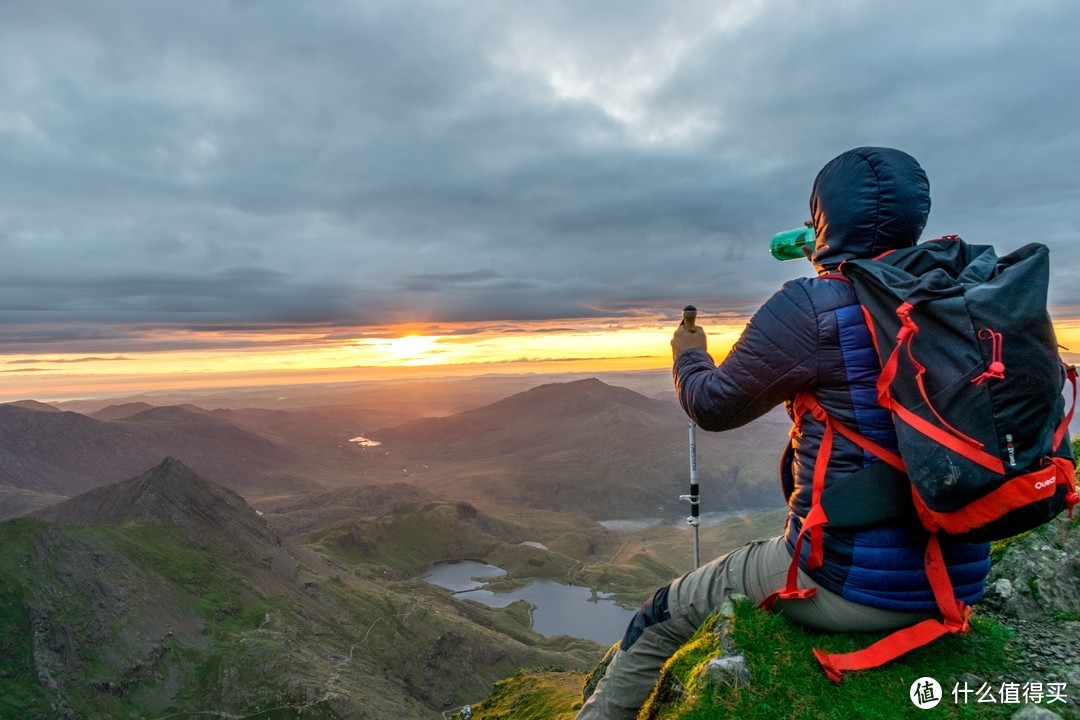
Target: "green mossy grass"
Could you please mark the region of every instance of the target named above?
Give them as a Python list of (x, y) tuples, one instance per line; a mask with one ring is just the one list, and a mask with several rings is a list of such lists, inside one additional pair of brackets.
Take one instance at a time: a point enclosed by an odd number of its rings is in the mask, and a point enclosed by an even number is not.
[[(722, 652), (715, 631), (717, 617), (710, 618), (687, 644), (664, 665), (658, 685), (639, 714), (639, 720), (711, 720), (728, 717), (750, 720), (890, 720), (907, 717), (928, 717), (908, 699), (911, 686), (920, 677), (934, 677), (942, 686), (943, 700), (932, 712), (936, 718), (1009, 718), (1020, 706), (1007, 704), (977, 704), (973, 694), (967, 704), (953, 702), (952, 690), (960, 677), (978, 677), (993, 684), (1008, 676), (1012, 667), (1009, 648), (1012, 632), (990, 618), (973, 617), (972, 632), (962, 636), (947, 636), (884, 667), (845, 675), (843, 683), (834, 683), (825, 676), (812, 653), (815, 647), (835, 654), (860, 649), (881, 638), (882, 634), (826, 634), (805, 630), (779, 615), (768, 614), (745, 601), (736, 603), (730, 627), (735, 646), (744, 655), (753, 680), (747, 685), (731, 686), (717, 683), (701, 671), (705, 662)], [(558, 720), (573, 718), (582, 703), (581, 688), (589, 679), (576, 673), (531, 672), (522, 672), (497, 684), (491, 697), (473, 707), (473, 720), (552, 718)]]
[[(495, 684), (492, 694), (480, 704), (471, 707), (470, 720), (505, 720), (511, 718), (515, 720), (572, 720), (581, 706), (581, 687), (584, 676), (580, 673), (548, 670), (522, 670), (512, 677)], [(455, 720), (461, 720), (462, 714), (457, 713), (452, 716)]]
[(884, 667), (847, 674), (841, 684), (834, 683), (825, 676), (812, 652), (815, 647), (836, 654), (865, 648), (882, 634), (824, 634), (805, 630), (781, 616), (764, 613), (745, 601), (736, 605), (731, 630), (735, 645), (745, 656), (753, 681), (748, 686), (732, 687), (697, 678), (710, 645), (717, 651), (715, 636), (706, 631), (698, 634), (665, 668), (669, 685), (676, 682), (687, 689), (658, 708), (646, 708), (650, 720), (702, 720), (720, 717), (736, 717), (751, 720), (839, 720), (856, 717), (871, 720), (890, 720), (900, 717), (925, 717), (909, 698), (910, 687), (918, 678), (933, 677), (941, 684), (944, 698), (934, 711), (936, 718), (1007, 718), (1019, 708), (1015, 705), (996, 705), (955, 703), (951, 692), (959, 677), (970, 675), (990, 681), (1007, 676), (1011, 667), (1008, 647), (1013, 633), (990, 618), (974, 617), (970, 634), (947, 636)]
[(31, 542), (42, 523), (34, 520), (16, 520), (0, 524), (0, 548), (5, 549), (0, 555), (0, 717), (35, 717), (43, 713), (47, 707), (46, 697), (34, 674), (33, 653), (33, 634), (27, 610), (23, 601), (29, 581), (29, 569)]

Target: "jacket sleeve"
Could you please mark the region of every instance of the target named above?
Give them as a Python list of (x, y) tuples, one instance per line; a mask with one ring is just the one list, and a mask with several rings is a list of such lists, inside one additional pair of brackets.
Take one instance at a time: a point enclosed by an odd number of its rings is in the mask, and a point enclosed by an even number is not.
[(817, 316), (806, 290), (798, 280), (786, 284), (757, 311), (724, 361), (718, 367), (706, 352), (697, 349), (684, 352), (676, 359), (673, 370), (678, 397), (683, 409), (702, 428), (712, 431), (726, 430), (746, 424), (802, 390), (812, 388), (818, 376), (819, 332)]

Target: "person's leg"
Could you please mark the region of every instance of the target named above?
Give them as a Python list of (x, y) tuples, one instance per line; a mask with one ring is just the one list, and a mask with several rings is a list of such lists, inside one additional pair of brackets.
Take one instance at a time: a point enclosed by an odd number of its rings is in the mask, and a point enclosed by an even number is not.
[(683, 618), (676, 619), (672, 618), (645, 628), (639, 637), (629, 647), (619, 646), (603, 677), (576, 717), (576, 720), (631, 720), (637, 717), (640, 708), (648, 697), (656, 683), (664, 663), (692, 636), (696, 629)]
[[(757, 604), (784, 585), (791, 560), (784, 537), (748, 544), (680, 578), (650, 598), (631, 622), (623, 642), (596, 688), (577, 716), (576, 720), (632, 720), (654, 687), (663, 664), (691, 637), (698, 627), (734, 593), (744, 594)], [(828, 631), (863, 631), (888, 630), (907, 626), (926, 618), (927, 614), (894, 612), (858, 605), (819, 587), (815, 596), (806, 600), (775, 602), (772, 611), (783, 613), (799, 624)], [(800, 587), (818, 587), (800, 570)]]
[[(726, 558), (715, 561), (718, 565), (710, 571), (691, 573), (673, 583), (671, 591), (673, 607), (672, 612), (688, 618), (697, 627), (726, 600), (730, 592), (740, 592), (759, 604), (773, 592), (784, 586), (791, 559), (785, 538), (777, 537), (769, 540), (751, 544), (741, 549), (747, 552), (729, 562), (723, 562)], [(898, 612), (875, 608), (853, 602), (820, 587), (800, 569), (799, 588), (818, 588), (814, 596), (804, 600), (777, 600), (772, 607), (773, 612), (785, 615), (798, 624), (829, 632), (863, 632), (892, 630), (914, 624), (932, 615), (927, 613)]]
[(685, 617), (695, 627), (699, 626), (726, 601), (730, 594), (737, 593), (748, 596), (754, 603), (759, 603), (775, 590), (783, 586), (791, 560), (783, 536), (767, 540), (752, 542), (678, 579), (672, 584), (670, 605), (673, 616)]
[(774, 540), (751, 543), (707, 564), (675, 581), (672, 585), (657, 592), (642, 608), (630, 623), (627, 634), (598, 685), (577, 716), (577, 720), (632, 720), (654, 687), (663, 664), (689, 639), (704, 620), (732, 593), (746, 594), (759, 601), (775, 588), (768, 584), (776, 577), (782, 578), (788, 563), (767, 549)]

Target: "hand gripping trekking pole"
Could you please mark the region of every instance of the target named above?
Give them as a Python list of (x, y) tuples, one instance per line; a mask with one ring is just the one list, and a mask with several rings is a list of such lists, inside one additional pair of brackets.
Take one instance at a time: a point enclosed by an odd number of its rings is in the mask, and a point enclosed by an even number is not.
[[(693, 556), (694, 570), (700, 566), (699, 532), (700, 518), (700, 505), (699, 486), (697, 476), (696, 438), (696, 426), (692, 419), (689, 422), (690, 493), (680, 496), (680, 501), (689, 501), (691, 509), (691, 515), (687, 519), (688, 524), (693, 528)], [(692, 333), (696, 331), (696, 323), (697, 309), (692, 305), (688, 305), (683, 310), (683, 324), (687, 331)]]

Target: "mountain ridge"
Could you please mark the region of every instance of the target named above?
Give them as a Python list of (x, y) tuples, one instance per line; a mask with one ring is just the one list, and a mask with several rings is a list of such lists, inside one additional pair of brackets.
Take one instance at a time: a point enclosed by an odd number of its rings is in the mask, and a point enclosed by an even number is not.
[(63, 410), (53, 405), (30, 399), (23, 400), (4, 403), (2, 404), (40, 412), (63, 412)]
[(144, 402), (131, 402), (125, 403), (109, 405), (99, 410), (91, 412), (81, 412), (93, 418), (102, 421), (121, 420), (144, 411), (152, 409), (157, 406)]
[[(91, 491), (30, 517), (0, 523), (0, 717), (157, 717), (205, 714), (232, 717), (282, 716), (321, 719), (368, 717), (428, 720), (518, 666), (587, 665), (595, 655), (595, 644), (566, 638), (544, 638), (531, 631), (526, 607), (496, 609), (456, 600), (443, 589), (414, 578), (388, 578), (382, 566), (362, 564), (345, 567), (286, 541), (281, 545), (242, 498), (198, 475), (169, 457), (140, 476)], [(478, 534), (484, 526), (462, 506), (444, 503), (427, 508), (436, 515), (472, 518)], [(541, 551), (501, 542), (507, 551), (531, 558)], [(292, 563), (267, 557), (274, 550)]]
[[(444, 497), (460, 497), (476, 504), (584, 512), (596, 519), (676, 517), (684, 512), (676, 499), (685, 492), (687, 469), (686, 418), (672, 396), (654, 398), (592, 378), (546, 383), (450, 415), (410, 419), (410, 407), (437, 411), (448, 398), (463, 406), (471, 384), (398, 384), (367, 392), (388, 402), (377, 407), (345, 405), (284, 409), (206, 409), (188, 404), (151, 406), (152, 399), (102, 408), (103, 420), (68, 412), (37, 413), (13, 407), (0, 408), (0, 518), (139, 473), (166, 456), (174, 456), (198, 472), (249, 497), (406, 481)], [(776, 459), (785, 441), (788, 423), (769, 416), (724, 434), (699, 433), (698, 446), (704, 512), (771, 507), (781, 503), (775, 489)], [(526, 383), (487, 383), (473, 401), (482, 402), (496, 388), (514, 388)], [(441, 388), (431, 405), (423, 403), (424, 389)], [(349, 442), (360, 435), (383, 444), (375, 446)], [(395, 392), (402, 391), (404, 406), (397, 406)]]
[[(179, 408), (153, 408), (145, 418), (131, 417), (119, 420), (103, 421), (70, 411), (42, 412), (4, 404), (0, 409), (0, 485), (44, 496), (69, 496), (140, 473), (167, 456), (177, 457), (200, 473), (235, 489), (272, 486), (271, 477), (297, 459), (295, 452), (255, 433), (214, 418)], [(291, 482), (292, 487), (303, 487), (305, 483)]]
[[(398, 459), (398, 466), (411, 465), (409, 480), (445, 496), (463, 497), (476, 504), (517, 504), (532, 508), (583, 512), (596, 519), (681, 515), (677, 498), (684, 493), (688, 469), (687, 418), (677, 404), (654, 399), (592, 378), (569, 383), (548, 383), (488, 405), (446, 417), (421, 419), (371, 432), (368, 437), (383, 444), (376, 449)], [(765, 418), (725, 433), (698, 433), (698, 465), (705, 511), (774, 506), (782, 502), (776, 490), (776, 461), (787, 439), (788, 423)], [(775, 448), (775, 454), (763, 454), (761, 447)]]
[(128, 480), (92, 489), (73, 498), (35, 512), (35, 516), (53, 523), (76, 525), (116, 525), (151, 523), (161, 525), (175, 525), (200, 535), (227, 535), (242, 540), (245, 545), (281, 546), (281, 540), (258, 514), (236, 493), (223, 486), (207, 481), (181, 462), (167, 456), (161, 463), (140, 475)]

